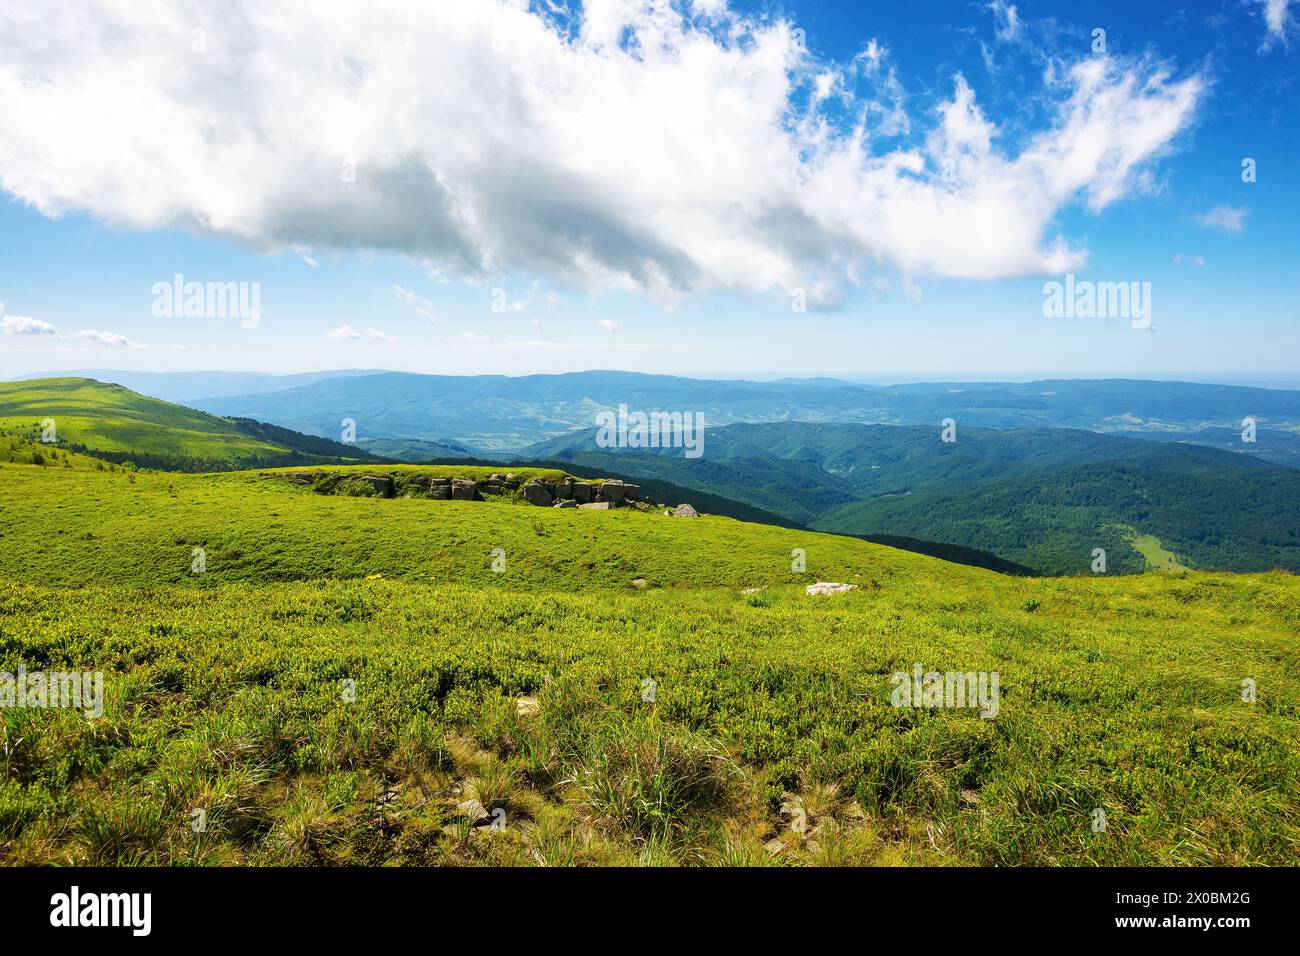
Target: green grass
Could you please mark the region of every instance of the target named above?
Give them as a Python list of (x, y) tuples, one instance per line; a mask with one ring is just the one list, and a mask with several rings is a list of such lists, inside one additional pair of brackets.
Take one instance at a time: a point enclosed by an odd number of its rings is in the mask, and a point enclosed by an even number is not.
[(1146, 534), (1136, 534), (1128, 540), (1132, 547), (1146, 559), (1148, 569), (1161, 571), (1178, 570), (1186, 570), (1185, 566), (1180, 562), (1175, 554), (1164, 549), (1159, 539), (1152, 535)]
[(26, 432), (18, 432), (0, 428), (0, 468), (6, 464), (31, 465), (54, 468), (66, 468), (76, 470), (116, 471), (119, 467), (104, 460), (51, 444), (46, 444), (27, 436)]
[[(326, 496), (256, 473), (210, 476), (103, 473), (5, 464), (0, 482), (0, 669), (104, 670), (107, 702), (99, 721), (61, 710), (0, 710), (0, 859), (10, 863), (197, 864), (1266, 864), (1293, 865), (1300, 854), (1300, 592), (1292, 575), (1176, 572), (1119, 578), (1016, 579), (850, 539), (707, 518), (533, 508), (504, 501), (454, 502)], [(1000, 672), (999, 716), (891, 706), (891, 673), (925, 669)], [(802, 584), (818, 579), (858, 582), (860, 589), (835, 598), (808, 598)], [(468, 802), (504, 812), (504, 829), (473, 825)], [(208, 549), (208, 573), (189, 575), (191, 547)], [(808, 573), (790, 572), (790, 548), (806, 548)], [(1107, 832), (1091, 832), (1093, 809), (1106, 810)], [(507, 553), (505, 574), (489, 569), (495, 547)], [(194, 810), (206, 811), (206, 832), (192, 831)], [(1258, 688), (1254, 703), (1241, 699), (1245, 678)]]
[(203, 458), (238, 458), (272, 454), (282, 450), (279, 446), (249, 438), (224, 419), (140, 395), (121, 386), (76, 377), (0, 383), (0, 428), (33, 427), (39, 432), (41, 419), (54, 418), (59, 438), (98, 451), (128, 453), (182, 455)]
[[(539, 508), (504, 500), (473, 502), (360, 498), (316, 494), (310, 489), (257, 473), (206, 475), (65, 472), (54, 485), (49, 469), (7, 465), (0, 483), (0, 577), (67, 586), (95, 583), (201, 588), (229, 582), (364, 578), (375, 574), (412, 581), (473, 583), (498, 589), (553, 590), (627, 587), (634, 578), (645, 578), (651, 587), (754, 586), (834, 578), (855, 583), (910, 574), (962, 575), (958, 566), (841, 537), (745, 523), (725, 518), (679, 519), (624, 510), (604, 512)], [(478, 478), (494, 469), (453, 466), (356, 466), (353, 474), (422, 473)], [(205, 550), (207, 573), (200, 578), (189, 573), (194, 548)], [(806, 550), (807, 573), (791, 572), (791, 551), (798, 546)], [(492, 550), (506, 551), (506, 572), (492, 571)]]

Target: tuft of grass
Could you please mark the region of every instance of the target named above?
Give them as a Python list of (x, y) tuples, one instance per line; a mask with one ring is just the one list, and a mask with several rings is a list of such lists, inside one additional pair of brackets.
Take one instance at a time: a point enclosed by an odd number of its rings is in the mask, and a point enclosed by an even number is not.
[(715, 741), (652, 717), (618, 721), (600, 731), (589, 743), (589, 751), (576, 765), (572, 779), (585, 796), (586, 805), (600, 822), (640, 839), (654, 859), (663, 843), (676, 839), (692, 828), (692, 818), (722, 807), (733, 782), (734, 767), (730, 758)]

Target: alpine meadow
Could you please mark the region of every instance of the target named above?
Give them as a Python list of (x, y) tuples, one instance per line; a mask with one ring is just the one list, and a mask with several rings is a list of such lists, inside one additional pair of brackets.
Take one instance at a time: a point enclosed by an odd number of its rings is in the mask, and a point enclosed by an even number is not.
[(1300, 232), (1297, 2), (1234, 0), (1204, 4), (979, 0), (428, 0), (99, 3), (8, 0), (0, 5), (0, 745), (0, 910), (11, 931), (268, 944), (373, 945), (374, 929), (420, 932), (445, 897), (571, 932), (666, 911), (720, 928), (712, 879), (835, 923), (1105, 936), (1172, 927), (1242, 944), (1251, 928), (1284, 927), (1300, 856)]

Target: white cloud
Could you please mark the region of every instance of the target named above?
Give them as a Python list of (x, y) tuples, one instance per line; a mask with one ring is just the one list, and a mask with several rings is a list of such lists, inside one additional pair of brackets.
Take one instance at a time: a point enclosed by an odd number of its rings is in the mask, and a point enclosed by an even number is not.
[(327, 331), (325, 335), (331, 338), (342, 340), (357, 340), (365, 338), (390, 344), (396, 342), (396, 337), (389, 335), (381, 330), (369, 326), (364, 331), (360, 331), (345, 323)]
[(602, 329), (612, 334), (617, 330), (618, 326), (615, 321), (608, 319), (600, 319), (596, 321), (596, 325)]
[(50, 336), (55, 335), (55, 328), (48, 323), (30, 317), (13, 315), (5, 315), (0, 320), (0, 331), (7, 335), (21, 335)]
[(397, 284), (392, 284), (391, 289), (393, 297), (402, 305), (420, 314), (434, 324), (438, 324), (433, 311), (433, 302)]
[(473, 331), (463, 331), (459, 333), (461, 338), (474, 342), (490, 342), (490, 336), (484, 333)]
[[(922, 145), (884, 147), (880, 139), (934, 118), (906, 115), (903, 94), (877, 43), (846, 65), (821, 61), (791, 42), (790, 23), (736, 13), (714, 0), (691, 20), (668, 0), (589, 0), (571, 37), (562, 20), (514, 0), (375, 0), (368, 5), (235, 0), (220, 7), (139, 3), (96, 6), (71, 19), (43, 0), (7, 0), (0, 16), (0, 187), (49, 216), (85, 210), (111, 223), (141, 228), (184, 227), (263, 249), (379, 249), (409, 254), (436, 275), (451, 271), (477, 279), (521, 272), (586, 289), (637, 289), (668, 306), (691, 292), (721, 290), (755, 294), (849, 285), (869, 265), (915, 277), (991, 278), (1063, 271), (1083, 264), (1086, 252), (1052, 231), (1062, 208), (1081, 202), (1095, 212), (1143, 187), (1148, 166), (1190, 122), (1205, 82), (1199, 75), (1177, 78), (1154, 60), (1091, 57), (1045, 81), (1046, 121), (1016, 152), (1007, 152), (961, 76)], [(1019, 29), (1010, 5), (995, 4), (1003, 31)], [(205, 53), (190, 49), (195, 28), (207, 28)], [(847, 130), (830, 115), (864, 117)], [(956, 174), (952, 183), (938, 173), (946, 161)]]
[(1268, 35), (1262, 48), (1268, 49), (1274, 41), (1281, 40), (1284, 44), (1287, 40), (1287, 31), (1291, 22), (1289, 10), (1291, 0), (1254, 0), (1261, 7)]
[(143, 348), (144, 346), (131, 341), (125, 336), (107, 331), (83, 330), (79, 332), (79, 338), (101, 345), (112, 348)]
[(1204, 227), (1217, 229), (1229, 233), (1242, 233), (1244, 226), (1244, 219), (1247, 209), (1225, 205), (1217, 205), (1204, 214), (1197, 216), (1197, 222)]
[(1006, 42), (1013, 41), (1019, 36), (1022, 24), (1015, 5), (1006, 3), (1005, 0), (991, 0), (987, 7), (993, 14), (995, 35), (998, 40)]
[(292, 248), (293, 251), (304, 263), (313, 268), (318, 267), (318, 261), (310, 255), (311, 249), (300, 245), (294, 245)]

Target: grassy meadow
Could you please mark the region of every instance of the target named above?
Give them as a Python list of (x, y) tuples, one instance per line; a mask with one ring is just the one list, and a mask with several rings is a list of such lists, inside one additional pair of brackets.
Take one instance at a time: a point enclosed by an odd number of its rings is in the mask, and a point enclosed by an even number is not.
[[(1227, 575), (1177, 572), (1120, 578), (1016, 579), (851, 539), (712, 518), (534, 508), (506, 501), (458, 502), (326, 496), (264, 474), (189, 475), (115, 472), (0, 462), (0, 670), (104, 671), (104, 715), (94, 720), (70, 710), (4, 708), (0, 748), (0, 859), (9, 864), (772, 864), (1294, 864), (1300, 856), (1300, 590), (1290, 574)], [(892, 707), (890, 674), (924, 669), (1000, 672), (1001, 702), (994, 720), (967, 710)], [(809, 597), (802, 586), (818, 579), (859, 584), (838, 597)], [(206, 572), (191, 574), (192, 549), (205, 549)], [(807, 571), (791, 571), (791, 549), (805, 549)], [(1241, 699), (1245, 678), (1258, 688), (1254, 703)], [(493, 548), (505, 553), (504, 571), (492, 571)]]

